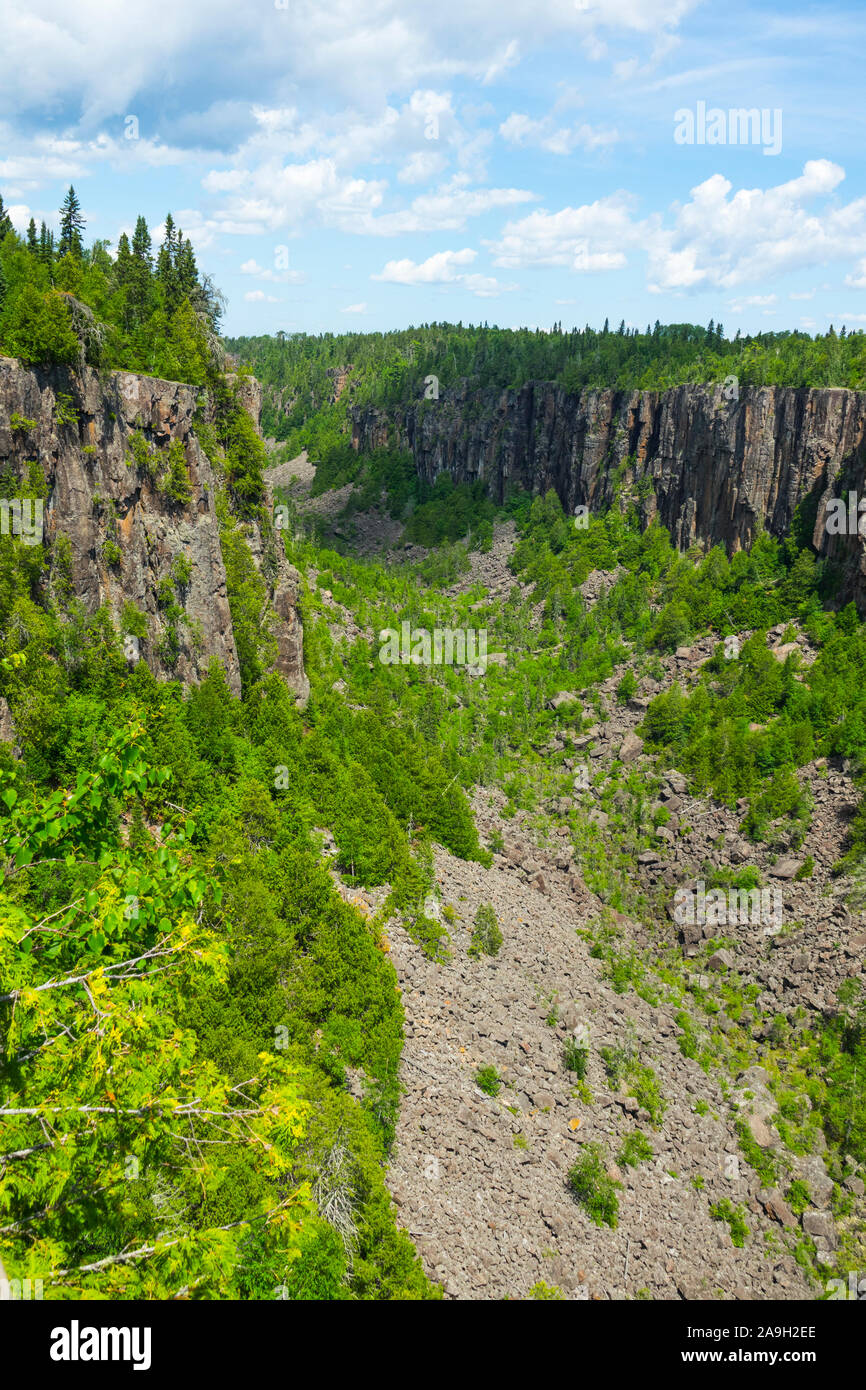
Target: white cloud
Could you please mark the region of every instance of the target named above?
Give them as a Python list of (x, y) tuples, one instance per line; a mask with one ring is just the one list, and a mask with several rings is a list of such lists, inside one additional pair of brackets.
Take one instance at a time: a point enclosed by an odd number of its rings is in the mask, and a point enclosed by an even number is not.
[(407, 259), (389, 261), (379, 275), (372, 275), (372, 279), (410, 285), (452, 282), (463, 274), (455, 268), (464, 266), (475, 260), (477, 252), (469, 247), (458, 251), (443, 251), (430, 256), (427, 260), (419, 264)]
[(585, 123), (569, 127), (557, 126), (551, 115), (537, 120), (519, 113), (512, 113), (499, 127), (500, 134), (508, 143), (519, 146), (535, 146), (555, 154), (568, 155), (579, 147), (590, 152), (615, 143), (621, 138), (616, 130), (598, 130)]
[(447, 163), (445, 157), (440, 153), (432, 151), (417, 151), (408, 158), (399, 171), (397, 176), (399, 181), (410, 184), (427, 182), (443, 171)]
[(0, 106), (11, 113), (80, 110), (87, 123), (136, 111), (169, 80), (179, 91), (200, 85), (201, 65), (218, 57), (221, 88), (249, 100), (270, 92), (291, 91), (306, 111), (326, 93), (329, 103), (375, 108), (389, 93), (459, 76), (491, 86), (523, 56), (552, 43), (583, 42), (592, 56), (599, 57), (603, 40), (631, 34), (657, 53), (666, 49), (673, 31), (697, 0), (537, 0), (530, 6), (521, 0), (469, 4), (461, 0), (337, 0), (294, 0), (279, 10), (274, 3), (246, 8), (231, 0), (132, 0), (107, 12), (104, 0), (78, 0), (74, 8), (54, 0), (34, 0), (25, 8), (16, 0), (0, 0), (0, 29), (4, 36), (4, 78)]
[(261, 290), (254, 290), (244, 293), (244, 299), (248, 302), (262, 302), (273, 303), (282, 302), (275, 297), (267, 294)]
[(254, 276), (264, 281), (281, 284), (301, 284), (306, 283), (307, 278), (305, 274), (299, 271), (287, 270), (277, 271), (259, 266), (253, 257), (241, 264), (240, 269), (241, 274)]
[(756, 295), (746, 296), (731, 302), (730, 307), (735, 312), (740, 312), (744, 306), (755, 307), (764, 307), (776, 303), (778, 297), (774, 294)]
[[(406, 209), (379, 213), (388, 186), (385, 180), (369, 180), (341, 174), (332, 158), (320, 158), (301, 164), (282, 165), (273, 160), (245, 173), (219, 211), (207, 220), (213, 230), (226, 232), (271, 231), (320, 225), (362, 235), (389, 236), (413, 232), (462, 230), (468, 219), (499, 208), (513, 206), (533, 199), (535, 195), (524, 189), (470, 187), (468, 174), (459, 172), (435, 191), (417, 195)], [(222, 177), (209, 174), (204, 181), (206, 190), (221, 192)]]
[(367, 305), (365, 301), (347, 306), (341, 310), (342, 313), (351, 314), (363, 314), (367, 312)]
[(860, 289), (866, 289), (866, 258), (861, 258), (856, 269), (855, 273), (845, 276), (845, 283), (850, 287)]
[(15, 230), (20, 234), (25, 234), (32, 215), (30, 207), (25, 204), (13, 204), (6, 206), (5, 210), (9, 217)]
[(630, 255), (646, 254), (648, 288), (655, 293), (712, 288), (735, 289), (749, 284), (766, 285), (785, 273), (808, 269), (830, 262), (858, 259), (859, 273), (847, 278), (850, 285), (866, 287), (862, 248), (866, 239), (866, 197), (843, 204), (836, 195), (845, 170), (827, 159), (807, 161), (800, 176), (773, 187), (733, 190), (730, 180), (717, 173), (692, 189), (689, 200), (643, 218), (636, 215), (635, 198), (621, 191), (593, 203), (552, 213), (541, 209), (506, 225), (499, 240), (491, 244), (497, 266), (514, 267), (529, 265), (568, 267), (575, 270), (605, 270), (623, 267)]
[(16, 146), (16, 152), (0, 160), (0, 181), (17, 181), (22, 187), (36, 188), (48, 182), (65, 182), (81, 180), (103, 165), (123, 172), (134, 166), (157, 168), (183, 164), (191, 158), (190, 152), (170, 147), (156, 140), (115, 138), (102, 133), (90, 140), (41, 134), (16, 137), (8, 123), (0, 123), (0, 147)]
[(469, 247), (458, 251), (446, 251), (433, 254), (425, 261), (417, 263), (409, 259), (388, 261), (380, 274), (371, 276), (375, 280), (412, 286), (440, 284), (459, 286), (480, 297), (493, 297), (503, 292), (515, 289), (516, 285), (502, 284), (493, 277), (466, 273), (463, 268), (473, 263), (478, 253)]
[[(282, 228), (296, 228), (306, 224), (323, 224), (353, 231), (359, 220), (369, 218), (382, 201), (387, 184), (382, 180), (367, 180), (342, 174), (331, 158), (319, 158), (303, 163), (282, 165), (278, 160), (268, 161), (251, 170), (237, 170), (232, 192), (221, 209), (207, 221), (215, 230), (232, 233), (277, 231)], [(211, 172), (203, 181), (206, 191), (224, 192), (222, 173)]]
[(578, 208), (565, 208), (554, 214), (539, 209), (519, 221), (507, 224), (499, 241), (491, 243), (497, 265), (512, 268), (528, 265), (560, 266), (583, 271), (621, 268), (627, 261), (622, 246), (635, 244), (636, 233), (632, 215), (635, 201), (630, 195), (620, 192)]

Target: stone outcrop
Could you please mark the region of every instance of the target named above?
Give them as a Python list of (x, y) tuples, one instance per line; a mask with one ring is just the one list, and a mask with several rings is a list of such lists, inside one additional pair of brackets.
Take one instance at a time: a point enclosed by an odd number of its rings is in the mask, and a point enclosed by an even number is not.
[[(22, 477), (30, 460), (39, 464), (47, 484), (42, 531), (49, 561), (48, 584), (56, 595), (65, 584), (90, 614), (105, 603), (118, 626), (127, 603), (145, 615), (148, 636), (140, 641), (140, 655), (159, 679), (200, 680), (216, 656), (234, 693), (240, 693), (240, 670), (232, 627), (215, 500), (219, 482), (196, 432), (196, 422), (207, 417), (207, 396), (195, 386), (122, 372), (98, 373), (91, 369), (27, 369), (14, 359), (0, 357), (0, 468)], [(268, 583), (279, 653), (276, 667), (301, 700), (309, 693), (302, 660), (302, 631), (297, 610), (298, 573), (283, 559), (281, 547), (266, 546), (255, 525), (250, 525), (246, 537)], [(158, 482), (165, 477), (169, 448), (180, 443), (189, 483), (189, 500), (175, 500)], [(242, 383), (241, 400), (258, 427), (261, 398), (260, 384), (249, 378)], [(172, 624), (166, 613), (167, 594), (183, 608), (182, 616)], [(189, 561), (188, 581), (176, 582), (178, 558)], [(134, 446), (147, 450), (148, 467), (135, 463)], [(176, 634), (175, 651), (168, 640), (172, 625)]]
[(684, 385), (664, 391), (587, 390), (574, 395), (549, 382), (530, 382), (517, 390), (480, 390), (461, 382), (435, 400), (416, 402), (389, 415), (370, 407), (352, 410), (354, 447), (363, 449), (394, 441), (412, 451), (419, 474), (430, 483), (445, 470), (459, 482), (483, 480), (497, 502), (515, 487), (541, 493), (554, 488), (567, 512), (582, 504), (593, 510), (608, 507), (620, 486), (633, 498), (647, 524), (656, 514), (681, 550), (697, 542), (721, 543), (731, 552), (750, 545), (762, 528), (779, 537), (790, 536), (796, 508), (802, 501), (815, 548), (835, 561), (844, 572), (844, 595), (866, 606), (866, 550), (862, 536), (828, 535), (824, 519), (829, 499), (855, 489), (863, 496), (866, 458), (866, 393), (839, 389), (741, 388), (738, 400), (729, 400), (721, 385)]

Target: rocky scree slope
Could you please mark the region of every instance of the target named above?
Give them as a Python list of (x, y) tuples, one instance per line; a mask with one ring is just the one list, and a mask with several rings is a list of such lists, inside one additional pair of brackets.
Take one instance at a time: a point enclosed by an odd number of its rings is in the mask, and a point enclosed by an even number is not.
[[(843, 1182), (848, 1214), (834, 1215), (834, 1187), (820, 1130), (808, 1151), (789, 1150), (779, 1130), (775, 1072), (763, 1049), (781, 1024), (796, 1032), (832, 1012), (841, 984), (863, 973), (866, 921), (846, 904), (852, 881), (833, 875), (858, 794), (849, 768), (838, 760), (818, 760), (798, 774), (813, 793), (814, 811), (806, 847), (799, 852), (750, 843), (741, 834), (743, 812), (688, 793), (686, 777), (648, 753), (638, 732), (651, 698), (675, 683), (690, 688), (716, 645), (710, 636), (661, 659), (654, 678), (628, 660), (599, 686), (578, 732), (572, 725), (577, 696), (565, 690), (550, 702), (563, 719), (549, 746), (537, 750), (544, 785), (536, 812), (504, 810), (505, 795), (496, 788), (477, 788), (473, 803), (482, 840), (501, 845), (489, 870), (436, 851), (436, 900), (426, 908), (448, 923), (448, 958), (433, 961), (399, 923), (387, 933), (408, 1019), (400, 1080), (405, 1088), (388, 1185), (429, 1273), (454, 1298), (526, 1297), (538, 1280), (558, 1287), (569, 1298), (797, 1299), (820, 1296), (824, 1270), (865, 1230), (864, 1173), (851, 1172)], [(782, 890), (782, 923), (691, 930), (671, 920), (675, 891), (745, 864)], [(587, 1142), (600, 1144), (611, 1174), (621, 1183), (617, 1229), (596, 1226), (569, 1192), (567, 1174)], [(472, 569), (451, 591), (481, 581), (490, 596), (505, 596), (516, 583), (508, 568), (515, 532), (509, 523), (496, 526), (491, 551), (472, 553)], [(650, 1114), (627, 1078), (611, 1086), (601, 1049), (624, 1049), (655, 1072), (663, 1113)], [(643, 960), (649, 998), (613, 987), (607, 959), (589, 948), (607, 922), (613, 925), (621, 955)], [(629, 912), (607, 910), (585, 881), (599, 856), (630, 878)], [(493, 904), (505, 939), (498, 957), (474, 959), (468, 954), (473, 915), (483, 901)], [(585, 1091), (564, 1063), (564, 1049), (578, 1027), (590, 1038)], [(772, 650), (780, 662), (796, 647), (805, 666), (814, 656), (805, 636), (780, 627), (769, 634)], [(701, 1049), (714, 1040), (723, 1050), (707, 1072), (683, 1045), (685, 1012)], [(597, 571), (581, 587), (589, 605), (610, 588), (618, 574)], [(652, 1158), (630, 1164), (620, 1155), (637, 1129), (652, 1148)], [(740, 1213), (748, 1228), (743, 1247), (735, 1246), (718, 1204)], [(634, 794), (623, 780), (630, 773), (645, 781), (638, 854)], [(503, 1087), (494, 1098), (477, 1086), (478, 1069), (495, 1066)], [(633, 665), (639, 684), (625, 706), (616, 700), (618, 682)], [(374, 913), (385, 891), (345, 893)], [(764, 1172), (747, 1162), (740, 1133), (743, 1124)], [(795, 1180), (807, 1198), (794, 1212), (784, 1193)], [(815, 863), (809, 877), (798, 877), (807, 848)], [(601, 809), (606, 786), (615, 790), (613, 810)]]

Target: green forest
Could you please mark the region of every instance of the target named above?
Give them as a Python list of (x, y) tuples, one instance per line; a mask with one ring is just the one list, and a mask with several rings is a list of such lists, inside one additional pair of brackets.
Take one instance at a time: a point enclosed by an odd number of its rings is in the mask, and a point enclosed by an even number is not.
[[(441, 1298), (397, 1218), (384, 1180), (399, 1108), (404, 1012), (385, 927), (396, 917), (433, 960), (453, 950), (446, 925), (428, 913), (434, 844), (484, 866), (502, 845), (481, 843), (468, 799), (474, 786), (502, 790), (507, 810), (545, 818), (550, 797), (571, 794), (565, 751), (548, 752), (558, 730), (581, 735), (601, 714), (597, 686), (629, 660), (618, 700), (676, 648), (710, 632), (717, 648), (690, 693), (676, 685), (650, 702), (640, 730), (659, 767), (681, 768), (694, 791), (743, 809), (742, 831), (754, 845), (807, 846), (812, 809), (795, 773), (819, 755), (866, 766), (866, 629), (854, 606), (838, 604), (839, 575), (813, 551), (802, 518), (787, 542), (761, 534), (749, 553), (702, 547), (680, 555), (657, 523), (644, 529), (628, 496), (578, 530), (554, 496), (517, 495), (498, 511), (480, 487), (419, 484), (408, 457), (386, 449), (359, 460), (346, 438), (349, 405), (397, 406), (423, 394), (425, 378), (507, 390), (540, 378), (564, 387), (655, 388), (737, 376), (741, 384), (866, 387), (866, 336), (846, 330), (727, 339), (720, 324), (541, 332), (431, 324), (392, 334), (219, 339), (223, 301), (170, 216), (157, 251), (143, 217), (113, 258), (104, 242), (86, 247), (78, 197), (69, 189), (57, 241), (44, 225), (17, 236), (0, 204), (0, 351), (28, 365), (134, 371), (194, 384), (211, 411), (198, 434), (220, 480), (221, 539), (243, 688), (237, 697), (216, 660), (198, 684), (157, 680), (142, 660), (130, 668), (123, 639), (143, 633), (138, 612), (89, 611), (69, 581), (62, 527), (49, 546), (6, 535), (0, 548), (0, 693), (14, 722), (18, 747), (0, 741), (0, 1248), (7, 1277), (43, 1279), (47, 1298), (418, 1300)], [(711, 993), (691, 988), (683, 962), (661, 930), (642, 958), (616, 937), (616, 914), (658, 918), (630, 869), (653, 841), (643, 813), (654, 787), (620, 764), (597, 802), (610, 818), (604, 837), (578, 801), (566, 817), (582, 876), (610, 914), (591, 946), (618, 990), (671, 1001), (688, 1013), (681, 1044), (726, 1078), (759, 1059), (772, 1069), (783, 1059), (787, 1092), (809, 1096), (808, 1114), (788, 1105), (790, 1149), (802, 1153), (820, 1126), (836, 1188), (866, 1157), (866, 1002), (855, 980), (833, 1014), (756, 1044), (757, 1002), (740, 999), (731, 1032), (714, 1031)], [(244, 535), (248, 523), (275, 538), (262, 477), (269, 458), (226, 375), (239, 363), (267, 387), (263, 432), (281, 442), (278, 458), (308, 446), (321, 464), (315, 491), (357, 478), (362, 488), (341, 519), (343, 537), (299, 518), (290, 492), (279, 495), (292, 523), (275, 537), (299, 572), (309, 704), (301, 710), (271, 666), (273, 636), (261, 619), (263, 586)], [(476, 681), (463, 668), (381, 664), (374, 634), (407, 620), (418, 627), (485, 625), (491, 650), (509, 658)], [(367, 506), (386, 509), (429, 554), (391, 566), (352, 555), (353, 516)], [(510, 595), (493, 601), (480, 583), (457, 595), (446, 592), (505, 520), (517, 527)], [(767, 631), (796, 623), (819, 652), (808, 669), (768, 653)], [(329, 835), (344, 885), (387, 890), (372, 917), (338, 893), (321, 855)], [(327, 588), (363, 632), (353, 644), (333, 636), (320, 591)], [(860, 802), (839, 868), (863, 874), (866, 810)], [(44, 498), (46, 481), (35, 458), (26, 477), (2, 476), (3, 494)], [(595, 569), (617, 577), (592, 609), (579, 588)], [(744, 1152), (790, 1195), (792, 1179), (752, 1147)], [(750, 629), (738, 662), (724, 661), (724, 637)], [(162, 602), (183, 609), (182, 565)], [(805, 1244), (797, 1257), (817, 1280), (821, 1264)], [(190, 497), (179, 474), (170, 500), (183, 510)], [(334, 403), (334, 370), (350, 368), (347, 387)], [(558, 710), (549, 703), (566, 686), (578, 699)]]
[(31, 219), (26, 236), (17, 236), (0, 197), (0, 351), (29, 364), (77, 364), (80, 360), (94, 367), (126, 370), (205, 386), (210, 372), (222, 365), (224, 354), (217, 332), (225, 302), (208, 275), (199, 274), (192, 245), (168, 213), (162, 243), (156, 251), (145, 218), (138, 215), (132, 239), (122, 233), (113, 258), (104, 240), (85, 246), (86, 225), (75, 189), (70, 187), (60, 210), (60, 236)]
[[(515, 390), (531, 381), (554, 381), (569, 393), (587, 389), (662, 390), (688, 383), (728, 383), (736, 377), (737, 388), (766, 386), (866, 388), (866, 333), (841, 326), (816, 337), (795, 331), (726, 338), (723, 325), (711, 321), (705, 328), (694, 324), (647, 325), (644, 333), (624, 326), (565, 330), (559, 322), (550, 331), (432, 323), (389, 333), (295, 334), (227, 339), (229, 348), (266, 387), (261, 423), (265, 434), (285, 444), (281, 457), (289, 458), (306, 448), (317, 464), (317, 491), (355, 481), (364, 468), (351, 446), (351, 409), (370, 406), (393, 412), (424, 399), (432, 388), (443, 395), (461, 385), (470, 390)], [(398, 459), (378, 460), (392, 479), (399, 470)], [(402, 484), (391, 482), (391, 491), (403, 496)]]

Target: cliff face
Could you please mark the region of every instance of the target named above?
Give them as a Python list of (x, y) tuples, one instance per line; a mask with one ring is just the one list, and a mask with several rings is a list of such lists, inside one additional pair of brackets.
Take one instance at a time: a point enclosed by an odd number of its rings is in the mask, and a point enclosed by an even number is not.
[[(233, 692), (240, 693), (240, 671), (232, 626), (215, 503), (218, 481), (194, 429), (201, 393), (194, 386), (124, 373), (74, 372), (67, 368), (25, 369), (14, 359), (0, 358), (0, 471), (21, 477), (31, 459), (39, 463), (47, 484), (43, 524), (52, 587), (66, 579), (89, 614), (105, 602), (119, 627), (124, 604), (132, 604), (146, 616), (147, 635), (140, 643), (140, 655), (159, 679), (201, 680), (213, 656), (221, 662)], [(247, 527), (250, 547), (267, 580), (280, 655), (275, 667), (301, 699), (309, 693), (302, 660), (302, 632), (297, 612), (298, 573), (282, 558), (281, 547), (265, 546), (256, 526)], [(189, 484), (189, 498), (174, 499), (165, 486), (173, 446), (175, 461), (183, 460)], [(257, 426), (262, 394), (256, 382), (243, 387), (242, 400)], [(184, 611), (172, 621), (165, 602), (168, 594)], [(186, 582), (177, 582), (179, 557), (189, 562)]]
[[(391, 438), (412, 451), (419, 474), (430, 482), (445, 470), (461, 483), (483, 479), (497, 502), (515, 485), (538, 493), (554, 488), (568, 512), (581, 503), (591, 510), (609, 505), (618, 486), (635, 498), (647, 523), (657, 514), (681, 550), (696, 542), (724, 543), (729, 552), (751, 544), (761, 527), (779, 537), (789, 536), (797, 504), (806, 501), (815, 547), (842, 566), (846, 595), (866, 603), (866, 554), (861, 536), (828, 535), (824, 524), (827, 501), (856, 487), (862, 496), (866, 450), (866, 393), (832, 389), (743, 388), (737, 401), (727, 399), (721, 386), (686, 385), (665, 391), (587, 391), (571, 395), (552, 383), (532, 382), (518, 390), (482, 391), (459, 385), (437, 400), (416, 403), (391, 417)], [(354, 447), (380, 446), (388, 439), (389, 419), (381, 411), (354, 410)]]

